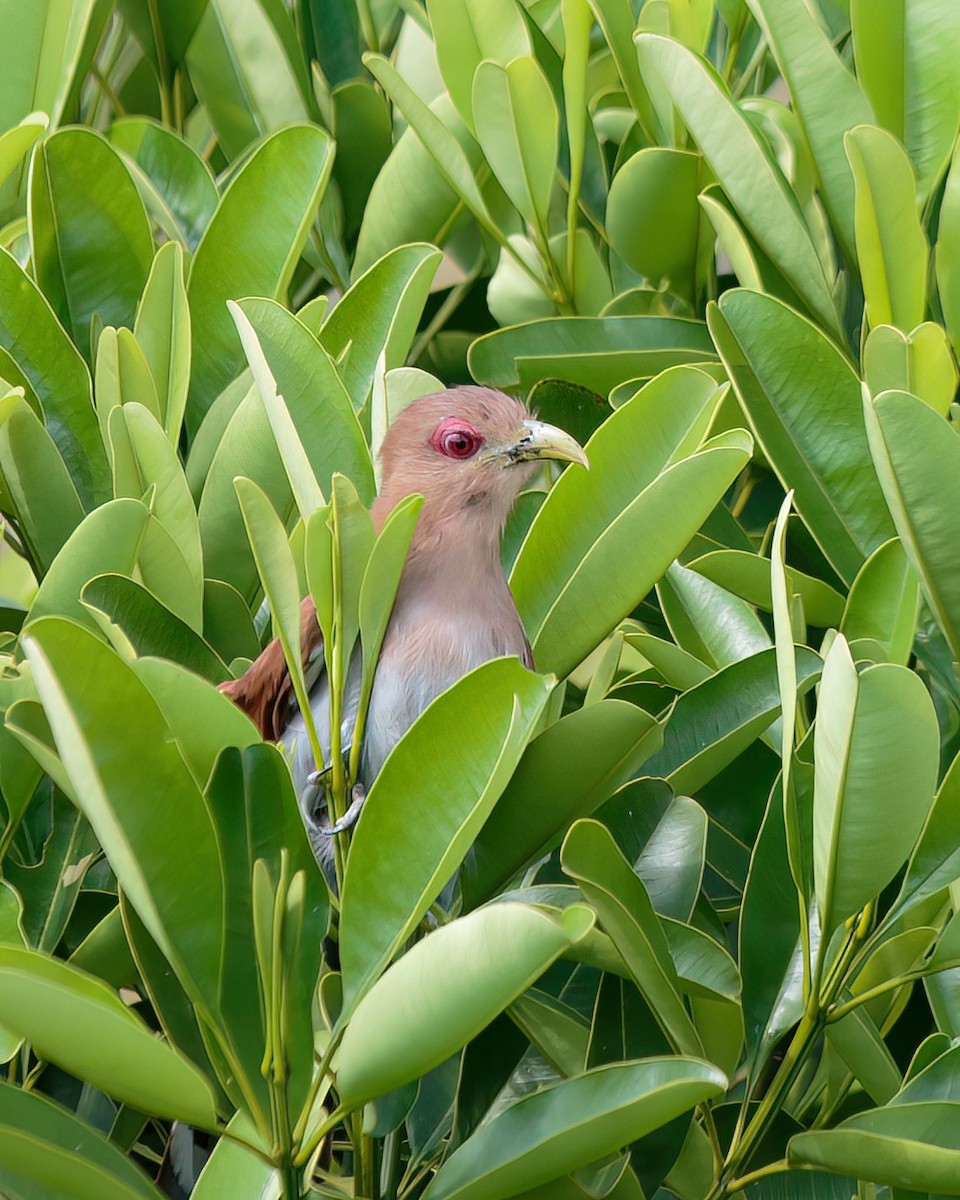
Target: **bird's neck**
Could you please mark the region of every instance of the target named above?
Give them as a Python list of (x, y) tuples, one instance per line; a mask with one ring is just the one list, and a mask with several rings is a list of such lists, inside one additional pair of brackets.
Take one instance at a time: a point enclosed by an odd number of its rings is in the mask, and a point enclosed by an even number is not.
[[(505, 516), (477, 507), (450, 513), (444, 499), (427, 497), (421, 511), (411, 543), (398, 595), (398, 605), (405, 597), (416, 596), (438, 610), (458, 610), (467, 614), (488, 609), (515, 611), (500, 561), (500, 546)], [(377, 529), (381, 528), (392, 507), (387, 497), (379, 497), (371, 511)]]

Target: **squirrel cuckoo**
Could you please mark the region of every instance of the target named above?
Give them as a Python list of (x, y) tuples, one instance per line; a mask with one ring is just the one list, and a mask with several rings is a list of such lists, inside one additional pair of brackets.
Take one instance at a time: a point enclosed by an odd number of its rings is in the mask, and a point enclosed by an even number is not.
[[(382, 486), (370, 512), (377, 531), (400, 499), (417, 492), (424, 498), (377, 665), (364, 739), (357, 803), (350, 808), (355, 820), (363, 797), (393, 746), (431, 701), (466, 673), (494, 657), (515, 654), (532, 669), (532, 653), (500, 564), (500, 542), (505, 523), (518, 494), (532, 479), (542, 459), (588, 464), (583, 450), (570, 434), (535, 419), (521, 402), (495, 390), (468, 385), (422, 397), (403, 410), (387, 432), (381, 447)], [(319, 798), (309, 744), (279, 643), (274, 639), (242, 677), (221, 687), (254, 721), (265, 738), (283, 743), (288, 749), (294, 781), (318, 853), (324, 858), (321, 834), (339, 831), (324, 827), (323, 814), (312, 811)], [(302, 605), (302, 654), (316, 726), (328, 757), (329, 697), (322, 665), (322, 637), (310, 597)], [(348, 678), (342, 745), (350, 745), (359, 685), (359, 658), (355, 655)]]

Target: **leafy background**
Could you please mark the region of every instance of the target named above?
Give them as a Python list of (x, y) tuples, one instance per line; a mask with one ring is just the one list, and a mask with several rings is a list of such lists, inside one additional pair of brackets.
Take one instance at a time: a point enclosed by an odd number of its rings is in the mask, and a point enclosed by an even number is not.
[[(3, 513), (0, 805), (0, 1192), (9, 1197), (368, 1197), (714, 1200), (740, 1192), (762, 1200), (960, 1194), (960, 749), (957, 366), (960, 337), (960, 8), (949, 0), (234, 0), (0, 0), (0, 507)], [(467, 379), (526, 393), (539, 412), (588, 441), (592, 467), (521, 497), (503, 552), (541, 675), (502, 659), (466, 677), (411, 728), (373, 788), (330, 897), (304, 835), (285, 762), (213, 686), (243, 669), (275, 630), (297, 662), (297, 600), (309, 587), (328, 626), (328, 668), (339, 685), (358, 637), (368, 683), (417, 507), (411, 500), (375, 540), (362, 512), (375, 491), (374, 453), (392, 415), (418, 394)], [(331, 799), (343, 804), (356, 764), (334, 757)], [(444, 753), (452, 729), (471, 769), (451, 775)], [(450, 911), (433, 901), (459, 869)]]

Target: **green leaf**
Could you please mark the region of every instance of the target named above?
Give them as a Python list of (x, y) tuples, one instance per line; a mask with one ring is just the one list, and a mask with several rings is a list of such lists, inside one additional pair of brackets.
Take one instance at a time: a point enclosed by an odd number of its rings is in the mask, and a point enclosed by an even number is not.
[(905, 145), (917, 176), (919, 203), (927, 200), (949, 162), (960, 121), (960, 97), (954, 65), (960, 52), (960, 27), (956, 6), (949, 0), (926, 0), (921, 4), (900, 0), (852, 0), (850, 10), (854, 54), (859, 81), (869, 98), (878, 122)]
[(358, 598), (358, 616), (362, 655), (362, 688), (364, 695), (369, 695), (372, 689), (377, 661), (387, 628), (409, 548), (423, 504), (422, 497), (412, 496), (404, 499), (393, 509), (378, 533), (364, 570)]
[(245, 748), (260, 741), (259, 732), (250, 719), (224, 695), (197, 674), (168, 659), (141, 656), (131, 664), (137, 676), (147, 688), (160, 710), (178, 744), (181, 753), (199, 786), (205, 787), (218, 756), (227, 747)]
[(726, 1078), (714, 1067), (695, 1059), (672, 1057), (630, 1061), (596, 1068), (576, 1077), (549, 1086), (515, 1103), (483, 1126), (447, 1159), (424, 1194), (425, 1200), (503, 1200), (606, 1157), (704, 1101), (723, 1093)]
[(359, 276), (329, 313), (319, 333), (321, 344), (336, 362), (355, 409), (359, 410), (369, 403), (375, 374), (382, 357), (384, 372), (403, 366), (406, 362), (441, 256), (436, 247), (421, 244), (397, 246)]
[(844, 143), (853, 173), (855, 185), (855, 225), (857, 256), (865, 297), (867, 317), (871, 328), (882, 324), (893, 325), (906, 332), (923, 322), (926, 312), (926, 285), (929, 248), (916, 211), (916, 183), (906, 154), (899, 142), (886, 131), (867, 125), (860, 125), (845, 136)]
[(299, 71), (286, 43), (296, 40), (289, 12), (284, 7), (257, 0), (209, 0), (196, 31), (185, 50), (190, 79), (229, 158), (238, 157), (259, 135), (270, 133), (292, 122), (306, 121), (311, 116), (306, 96), (307, 78), (301, 62)]
[(746, 603), (708, 578), (674, 562), (656, 588), (664, 618), (675, 641), (685, 651), (716, 670), (771, 646), (770, 637), (754, 610)]
[[(769, 561), (760, 556), (739, 550), (716, 550), (687, 562), (687, 569), (703, 576), (766, 612), (773, 611)], [(844, 597), (828, 584), (793, 567), (786, 567), (785, 572), (792, 594), (802, 598), (804, 617), (813, 625), (822, 628), (830, 628), (839, 625), (844, 609)]]
[[(201, 1172), (191, 1193), (192, 1200), (219, 1200), (226, 1195), (235, 1200), (280, 1200), (282, 1183), (279, 1170), (265, 1163), (242, 1145), (223, 1137), (216, 1144)], [(241, 1113), (230, 1122), (229, 1128), (234, 1132), (249, 1139), (255, 1137), (255, 1132)]]
[(705, 377), (696, 388), (688, 372), (661, 376), (609, 417), (587, 444), (590, 472), (566, 471), (541, 507), (520, 552), (511, 577), (511, 586), (539, 664), (561, 675), (569, 673), (645, 595), (701, 525), (749, 457), (749, 440), (741, 430), (719, 436), (688, 457), (689, 437), (715, 392)]
[[(188, 251), (194, 252), (218, 204), (219, 196), (212, 172), (202, 157), (171, 128), (145, 117), (129, 117), (113, 122), (108, 132), (111, 142), (123, 154), (151, 217), (174, 240), (180, 240)], [(164, 7), (161, 16), (177, 10)]]
[(480, 189), (467, 153), (437, 114), (419, 96), (387, 59), (375, 54), (366, 54), (364, 64), (376, 80), (385, 90), (429, 153), (447, 184), (455, 192), (482, 227), (490, 231), (494, 224)]
[(910, 855), (931, 805), (937, 774), (940, 741), (932, 702), (918, 675), (894, 664), (870, 665), (858, 676), (843, 635), (837, 635), (827, 656), (821, 681), (815, 738), (814, 863), (816, 890), (824, 939), (841, 922), (857, 913), (880, 892)]
[(565, 873), (575, 880), (587, 901), (596, 909), (601, 926), (610, 937), (661, 1028), (678, 1054), (702, 1054), (702, 1043), (680, 997), (678, 977), (664, 930), (652, 906), (644, 885), (623, 856), (606, 827), (594, 820), (580, 820), (570, 830), (561, 849), (561, 862)]
[(418, 943), (392, 966), (363, 997), (350, 1019), (333, 1063), (341, 1103), (351, 1108), (424, 1075), (474, 1037), (541, 975), (552, 962), (590, 930), (595, 917), (585, 906), (571, 906), (557, 919), (529, 905), (504, 903), (481, 909), (442, 927)]
[(238, 374), (243, 362), (242, 349), (225, 300), (247, 295), (261, 295), (281, 299), (285, 295), (321, 199), (332, 165), (331, 138), (318, 127), (298, 125), (279, 131), (262, 142), (234, 176), (198, 246), (191, 267), (187, 288), (191, 318), (193, 363), (187, 409), (187, 425), (194, 433), (216, 396)]
[(21, 396), (14, 392), (0, 399), (0, 477), (31, 559), (41, 573), (45, 572), (71, 534), (83, 519), (83, 510), (75, 488), (58, 449), (49, 432)]
[(67, 964), (26, 949), (0, 946), (0, 1022), (29, 1041), (37, 1054), (121, 1100), (150, 1113), (208, 1127), (216, 1123), (215, 1102), (210, 1086), (196, 1068), (163, 1042), (104, 983)]
[[(331, 494), (333, 474), (339, 472), (350, 479), (366, 503), (372, 500), (374, 491), (370, 453), (350, 401), (343, 374), (333, 361), (331, 350), (306, 330), (300, 322), (275, 303), (267, 300), (244, 300), (239, 306), (257, 337), (263, 361), (258, 368), (272, 373), (295, 431), (284, 421), (287, 439), (295, 432), (310, 462), (299, 466), (301, 472), (312, 469), (322, 496)], [(316, 492), (306, 483), (303, 488), (301, 514), (305, 520), (318, 505)], [(271, 414), (261, 387), (261, 396), (284, 459), (287, 454), (277, 435), (279, 415), (276, 410)], [(381, 315), (388, 302), (383, 298), (377, 312)], [(259, 387), (261, 378), (254, 372)], [(289, 479), (290, 463), (286, 467)]]
[(898, 539), (892, 539), (876, 550), (866, 562), (853, 582), (840, 626), (841, 631), (854, 649), (859, 650), (859, 643), (880, 647), (884, 660), (906, 666), (912, 651), (919, 612), (919, 582)]
[(153, 242), (149, 222), (132, 178), (115, 150), (102, 136), (87, 128), (71, 128), (57, 132), (40, 144), (32, 160), (29, 212), (31, 246), (37, 282), (83, 355), (91, 354), (91, 322), (95, 319), (107, 326), (133, 325), (136, 308), (153, 260)]
[(908, 865), (906, 875), (892, 912), (901, 914), (954, 882), (960, 875), (960, 847), (957, 843), (955, 832), (960, 815), (960, 758), (955, 758), (941, 783), (919, 840)]
[(541, 231), (545, 231), (556, 169), (559, 131), (559, 116), (551, 88), (542, 69), (533, 57), (525, 55), (512, 59), (505, 67), (486, 59), (478, 65), (473, 81), (472, 109), (478, 140), (491, 169), (511, 201), (523, 217)]
[(263, 491), (248, 479), (240, 477), (235, 480), (234, 485), (266, 598), (270, 606), (274, 624), (299, 700), (306, 697), (307, 691), (303, 675), (301, 652), (300, 592), (294, 560), (283, 525)]
[(701, 216), (698, 195), (701, 189), (701, 157), (695, 153), (663, 147), (646, 147), (630, 157), (619, 169), (612, 182), (607, 200), (606, 217), (607, 232), (613, 249), (634, 270), (653, 281), (667, 280), (686, 295), (692, 285), (697, 251)]
[(94, 578), (83, 589), (81, 598), (85, 604), (94, 606), (118, 627), (138, 656), (157, 656), (177, 662), (214, 683), (222, 681), (229, 673), (223, 660), (193, 629), (167, 609), (147, 588), (122, 574), (104, 574)]
[[(67, 620), (52, 618), (33, 622), (23, 644), (61, 757), (81, 807), (96, 832), (121, 885), (143, 921), (194, 997), (214, 994), (222, 910), (220, 867), (214, 832), (200, 792), (175, 744), (169, 739), (167, 725), (153, 699), (132, 670), (95, 636)], [(153, 805), (143, 804), (145, 777), (164, 799), (164, 820), (158, 823)]]
[(957, 388), (958, 370), (950, 348), (949, 339), (943, 327), (933, 322), (926, 322), (906, 334), (891, 326), (882, 325), (872, 329), (867, 337), (863, 352), (863, 370), (865, 383), (873, 397), (887, 390), (901, 390), (917, 395), (942, 416), (946, 416)]
[[(408, 243), (433, 242), (439, 245), (448, 242), (460, 202), (456, 190), (413, 126), (408, 125), (396, 142), (374, 183), (365, 207), (352, 272), (356, 278), (382, 257)], [(468, 172), (479, 170), (483, 159), (480, 147), (457, 115), (449, 96), (443, 91), (429, 106), (429, 111), (451, 135), (466, 159)], [(479, 250), (479, 242), (466, 253), (475, 255)]]
[(177, 447), (186, 404), (190, 372), (191, 350), (189, 310), (183, 272), (183, 254), (179, 244), (172, 242), (160, 247), (156, 255), (137, 310), (134, 334), (143, 351), (155, 383), (163, 428), (172, 445)]
[(514, 0), (430, 0), (427, 6), (433, 36), (436, 46), (437, 64), (445, 85), (461, 117), (471, 130), (476, 131), (472, 90), (477, 70), (482, 60), (489, 60), (503, 67), (518, 57), (530, 55), (532, 48), (529, 34), (520, 9)]
[(941, 205), (936, 253), (936, 278), (945, 324), (950, 334), (955, 353), (960, 353), (960, 183), (960, 148), (954, 157), (945, 187)]
[[(641, 854), (634, 864), (634, 869), (643, 882), (655, 910), (659, 915), (688, 923), (693, 915), (703, 876), (708, 824), (706, 813), (694, 799), (683, 796), (673, 798), (648, 839)], [(669, 941), (672, 926), (666, 927)]]
[(91, 400), (90, 376), (84, 361), (63, 330), (50, 306), (36, 285), (9, 253), (0, 248), (0, 349), (9, 355), (40, 403), (48, 430), (56, 442), (85, 509), (108, 498), (109, 493), (109, 474), (106, 457)]
[(502, 388), (528, 387), (546, 377), (560, 378), (604, 394), (628, 379), (646, 379), (679, 364), (706, 362), (714, 357), (703, 323), (685, 318), (654, 316), (620, 316), (616, 317), (562, 317), (537, 320), (485, 334), (472, 343), (467, 357), (471, 373), (479, 382)]
[(854, 251), (854, 189), (849, 165), (844, 154), (844, 134), (855, 126), (872, 122), (871, 106), (858, 81), (837, 53), (815, 11), (804, 3), (794, 4), (784, 0), (749, 0), (751, 10), (763, 28), (782, 75), (790, 90), (794, 109), (799, 117), (817, 169), (823, 201), (845, 253), (852, 259)]
[(719, 307), (708, 309), (708, 324), (753, 431), (784, 486), (794, 490), (796, 509), (833, 567), (845, 581), (852, 581), (865, 558), (895, 533), (870, 457), (858, 379), (848, 363), (816, 327), (776, 299), (738, 288), (723, 295)]
[[(646, 764), (645, 773), (665, 777), (678, 792), (695, 793), (740, 755), (780, 714), (780, 694), (777, 678), (775, 649), (771, 647), (726, 667), (683, 694), (677, 701), (666, 720), (663, 749)], [(821, 667), (819, 658), (805, 647), (796, 647), (798, 689), (803, 693), (815, 683)]]
[(324, 497), (284, 399), (277, 391), (277, 385), (257, 338), (256, 332), (240, 306), (231, 300), (227, 304), (235, 324), (275, 438), (301, 519), (306, 522), (314, 511), (325, 504)]
[(864, 404), (870, 448), (898, 536), (955, 658), (960, 657), (960, 579), (955, 571), (950, 516), (960, 498), (960, 442), (949, 425), (918, 398), (899, 392), (888, 392)]
[(162, 1194), (139, 1168), (112, 1143), (74, 1115), (36, 1092), (26, 1091), (2, 1080), (0, 1087), (0, 1166), (4, 1180), (21, 1195), (54, 1196), (67, 1200), (159, 1200)]
[(7, 130), (27, 115), (38, 111), (49, 114), (51, 128), (60, 123), (66, 104), (74, 89), (76, 77), (85, 73), (86, 63), (82, 62), (86, 36), (94, 9), (94, 0), (82, 0), (77, 4), (66, 5), (57, 0), (41, 0), (24, 8), (10, 0), (6, 0), (1, 16), (5, 35), (5, 52), (9, 59), (0, 106), (0, 129)]
[(129, 466), (126, 445), (118, 445), (110, 435), (110, 423), (114, 410), (128, 403), (138, 403), (159, 421), (162, 416), (155, 383), (144, 353), (130, 329), (108, 326), (102, 330), (97, 342), (94, 377), (97, 412), (104, 444), (108, 447), (113, 469), (115, 492), (118, 477), (122, 477)]
[(72, 533), (52, 563), (38, 590), (28, 613), (27, 621), (49, 615), (67, 616), (91, 628), (95, 628), (89, 615), (81, 604), (80, 594), (85, 584), (96, 575), (108, 572), (131, 575), (137, 562), (149, 514), (144, 505), (137, 500), (118, 498), (92, 511)]
[(703, 60), (678, 43), (649, 33), (636, 37), (641, 64), (661, 79), (706, 161), (750, 232), (817, 318), (834, 334), (839, 334), (839, 319), (828, 280), (798, 205), (748, 119), (737, 109), (716, 72)]
[(655, 720), (636, 706), (614, 699), (605, 699), (564, 716), (527, 746), (511, 780), (476, 839), (461, 876), (465, 908), (472, 907), (504, 885), (525, 866), (557, 844), (573, 820), (590, 814), (634, 774), (658, 747), (662, 736)]
[(139, 478), (137, 484), (116, 487), (118, 496), (132, 493), (136, 496), (146, 496), (153, 488), (151, 513), (172, 541), (185, 566), (183, 587), (171, 588), (166, 575), (153, 569), (150, 561), (141, 555), (141, 569), (146, 583), (173, 612), (199, 633), (202, 626), (203, 570), (199, 521), (185, 476), (177, 454), (155, 417), (138, 403), (124, 404), (113, 419), (110, 430), (122, 417), (133, 462)]
[(919, 1103), (874, 1109), (850, 1118), (835, 1129), (795, 1135), (788, 1145), (788, 1160), (793, 1164), (807, 1164), (858, 1176), (863, 1179), (906, 1189), (911, 1192), (958, 1194), (957, 1180), (960, 1169), (960, 1148), (956, 1132), (960, 1125), (960, 1103)]
[(19, 123), (8, 129), (0, 137), (0, 189), (20, 166), (27, 153), (36, 140), (43, 134), (49, 122), (45, 113), (35, 112), (27, 115)]
[[(395, 746), (369, 793), (351, 845), (341, 907), (340, 938), (345, 1010), (350, 1010), (409, 935), (457, 867), (508, 782), (549, 695), (553, 681), (524, 670), (516, 659), (499, 659), (475, 669), (433, 702)], [(434, 750), (449, 729), (462, 727), (468, 721), (472, 737), (458, 746), (458, 772), (452, 777)]]

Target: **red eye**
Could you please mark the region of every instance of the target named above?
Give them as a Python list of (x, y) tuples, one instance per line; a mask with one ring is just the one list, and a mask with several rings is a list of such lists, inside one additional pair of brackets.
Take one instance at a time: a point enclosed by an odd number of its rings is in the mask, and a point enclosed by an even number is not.
[(446, 418), (438, 425), (431, 438), (431, 444), (436, 451), (450, 458), (463, 460), (472, 457), (482, 445), (483, 439), (479, 432), (466, 422), (455, 418)]

